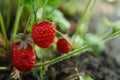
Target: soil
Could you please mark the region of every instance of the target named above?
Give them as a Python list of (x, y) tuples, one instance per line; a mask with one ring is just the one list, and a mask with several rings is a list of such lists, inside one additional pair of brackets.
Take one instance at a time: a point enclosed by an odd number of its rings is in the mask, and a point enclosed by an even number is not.
[[(91, 77), (95, 80), (120, 80), (120, 65), (118, 65), (118, 63), (111, 57), (105, 53), (103, 52), (99, 55), (94, 55), (93, 53), (89, 52), (84, 52), (83, 54), (72, 57), (57, 63), (49, 66), (47, 72), (46, 70), (45, 78), (46, 76), (46, 80), (80, 80), (78, 79), (73, 79), (74, 78), (70, 76), (72, 76), (77, 77), (82, 74), (83, 74), (87, 75)], [(11, 72), (12, 71), (0, 71), (0, 80), (9, 80), (9, 76)], [(29, 73), (29, 74), (22, 75), (22, 80), (37, 80), (37, 78), (36, 78), (31, 74), (33, 73)], [(80, 73), (79, 74), (79, 75), (76, 74)], [(70, 77), (71, 79), (69, 79)]]
[(47, 72), (47, 76), (48, 74), (49, 76), (47, 80), (80, 80), (78, 79), (68, 79), (68, 77), (69, 77), (74, 74), (75, 74), (75, 72), (77, 73), (76, 69), (77, 69), (79, 73), (83, 73), (90, 76), (95, 80), (120, 80), (120, 65), (118, 65), (118, 64), (115, 60), (105, 53), (103, 52), (102, 54), (98, 55), (94, 55), (94, 54), (90, 52), (86, 52), (81, 55), (78, 55), (70, 58), (66, 60), (60, 62), (50, 66)]

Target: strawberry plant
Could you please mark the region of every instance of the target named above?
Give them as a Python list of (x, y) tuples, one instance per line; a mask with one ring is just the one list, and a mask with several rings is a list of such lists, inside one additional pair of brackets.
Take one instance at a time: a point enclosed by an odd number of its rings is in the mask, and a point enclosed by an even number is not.
[[(20, 75), (24, 75), (28, 73), (32, 73), (37, 79), (38, 80), (46, 80), (45, 76), (45, 72), (47, 68), (51, 65), (77, 55), (81, 54), (85, 51), (91, 51), (95, 53), (95, 55), (97, 55), (102, 51), (104, 50), (104, 43), (109, 40), (119, 35), (120, 35), (120, 29), (113, 26), (115, 24), (110, 24), (112, 25), (112, 29), (113, 31), (109, 34), (105, 36), (100, 37), (95, 35), (88, 32), (88, 24), (89, 24), (93, 9), (97, 0), (92, 0), (86, 1), (87, 3), (85, 9), (79, 19), (77, 23), (77, 27), (76, 27), (74, 32), (70, 37), (69, 32), (71, 25), (70, 27), (70, 22), (65, 18), (63, 14), (60, 10), (59, 8), (63, 3), (67, 1), (68, 0), (59, 0), (61, 1), (53, 0), (22, 0), (14, 1), (18, 4), (17, 6), (17, 10), (15, 14), (15, 19), (12, 21), (10, 12), (12, 11), (11, 4), (13, 0), (7, 0), (9, 3), (8, 14), (4, 15), (2, 10), (0, 10), (0, 33), (3, 36), (5, 45), (0, 42), (0, 57), (4, 52), (4, 59), (6, 59), (9, 63), (8, 65), (4, 65), (4, 66), (0, 65), (0, 71), (5, 71), (7, 70), (12, 71), (10, 75), (10, 79), (16, 80), (17, 79), (21, 79)], [(79, 74), (79, 72), (75, 69), (77, 73), (80, 80), (93, 80), (92, 78), (87, 75)], [(72, 80), (76, 80), (76, 77), (71, 77)], [(0, 1), (0, 2), (4, 2), (4, 0)]]

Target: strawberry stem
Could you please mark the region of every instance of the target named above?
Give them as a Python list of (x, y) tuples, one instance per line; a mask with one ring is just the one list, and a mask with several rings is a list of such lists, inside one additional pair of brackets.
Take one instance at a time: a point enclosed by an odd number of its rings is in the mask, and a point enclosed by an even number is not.
[(4, 23), (1, 12), (0, 13), (0, 19), (1, 29), (6, 43), (7, 50), (9, 50), (9, 47), (8, 40), (6, 32)]
[(70, 42), (69, 38), (66, 37), (68, 36), (66, 36), (62, 33), (60, 31), (56, 30), (56, 32), (62, 36), (65, 40), (71, 44), (71, 40)]
[(88, 46), (86, 45), (84, 46), (79, 49), (77, 49), (68, 53), (69, 54), (65, 54), (61, 56), (46, 62), (42, 64), (36, 64), (35, 67), (42, 66), (50, 65), (65, 59), (78, 54), (88, 49)]
[(115, 32), (110, 34), (103, 38), (104, 41), (107, 41), (111, 39), (120, 35), (120, 30), (119, 30)]
[(34, 14), (33, 10), (32, 10), (29, 17), (27, 22), (25, 26), (24, 33), (25, 36), (27, 30), (28, 24), (29, 24), (32, 17), (33, 12)]
[(17, 11), (15, 21), (13, 29), (13, 33), (11, 33), (16, 35), (18, 28), (18, 26), (20, 18), (24, 5), (19, 5)]
[(9, 70), (11, 69), (7, 67), (0, 67), (0, 71), (4, 71)]
[(42, 17), (42, 20), (45, 20), (46, 18), (45, 14), (46, 16), (46, 13), (45, 12), (47, 4), (49, 0), (45, 0), (44, 4), (43, 5)]
[(59, 34), (63, 37), (65, 37), (65, 35), (56, 29), (56, 32)]
[(87, 31), (88, 22), (89, 22), (92, 12), (96, 2), (96, 0), (91, 0), (93, 1), (89, 0), (85, 9), (82, 15), (82, 19), (81, 16), (78, 22), (78, 26), (77, 24), (78, 28), (77, 26), (75, 34), (84, 33)]
[(6, 26), (6, 32), (9, 28), (10, 21), (11, 15), (11, 2), (12, 1), (8, 0), (8, 2), (7, 13), (6, 11), (7, 15)]
[[(43, 66), (41, 66), (39, 67), (40, 71), (40, 76), (41, 80), (44, 80), (43, 75)], [(40, 64), (43, 64), (43, 62), (41, 58), (40, 60)]]

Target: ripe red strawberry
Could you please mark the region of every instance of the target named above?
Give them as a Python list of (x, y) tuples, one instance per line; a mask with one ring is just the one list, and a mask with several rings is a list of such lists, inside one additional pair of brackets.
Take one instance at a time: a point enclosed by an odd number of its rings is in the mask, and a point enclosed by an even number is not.
[(58, 42), (57, 43), (57, 49), (59, 52), (65, 54), (63, 53), (68, 53), (72, 48), (72, 46), (67, 40), (63, 38), (59, 38)]
[(18, 69), (18, 70), (23, 72), (31, 70), (34, 66), (36, 59), (36, 57), (32, 48), (28, 43), (27, 48), (23, 49), (23, 48), (19, 50), (18, 47), (19, 49), (20, 43), (19, 41), (18, 43), (14, 43), (11, 48), (11, 52), (12, 62), (15, 68)]
[(53, 42), (56, 34), (56, 30), (54, 24), (52, 22), (46, 21), (42, 21), (44, 22), (36, 23), (34, 24), (32, 30), (32, 37), (35, 44), (42, 48), (46, 48), (50, 46)]

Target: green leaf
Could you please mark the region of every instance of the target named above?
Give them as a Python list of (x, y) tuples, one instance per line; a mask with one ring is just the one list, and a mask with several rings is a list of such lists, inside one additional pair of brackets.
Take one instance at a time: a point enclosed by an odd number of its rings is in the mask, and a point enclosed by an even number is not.
[(66, 19), (64, 17), (61, 11), (57, 10), (56, 9), (53, 13), (52, 19), (55, 24), (58, 25), (61, 32), (68, 32), (70, 28), (70, 26), (71, 26), (69, 21)]
[(40, 70), (38, 68), (34, 68), (32, 69), (33, 75), (38, 79), (36, 80), (41, 80), (38, 73), (40, 73), (38, 71)]
[(53, 47), (52, 46), (48, 48), (42, 49), (44, 48), (40, 48), (37, 46), (35, 46), (36, 56), (37, 54), (38, 59), (44, 59), (51, 56), (52, 55), (54, 54), (51, 54), (53, 50)]
[(60, 1), (56, 0), (49, 0), (48, 5), (52, 7), (57, 7), (61, 5), (65, 0), (58, 0)]
[(32, 9), (31, 7), (33, 7), (34, 10), (36, 10), (40, 7), (41, 7), (42, 2), (40, 1), (42, 0), (19, 0), (19, 3), (24, 4), (27, 8)]
[(43, 18), (42, 17), (43, 8), (42, 7), (38, 9), (36, 13), (36, 17), (37, 21), (39, 21)]
[(85, 37), (85, 43), (91, 47), (93, 51), (97, 54), (101, 52), (104, 48), (104, 43), (102, 39), (97, 36), (96, 36), (92, 34), (86, 34)]
[(28, 25), (27, 30), (28, 32), (32, 32), (32, 27), (35, 22), (35, 16), (36, 15), (32, 14), (32, 17)]
[(114, 30), (120, 30), (120, 21), (112, 22), (106, 18), (103, 18), (103, 23), (104, 21), (105, 26), (107, 26), (113, 29)]
[[(52, 7), (46, 7), (46, 19), (48, 20), (52, 20), (56, 25), (60, 26), (60, 30), (65, 31), (65, 32), (69, 30), (70, 26), (70, 22), (66, 19), (64, 18), (63, 13), (59, 10), (54, 10), (49, 16), (50, 11), (51, 13)], [(41, 20), (42, 16), (43, 7), (42, 9), (42, 7), (38, 9), (36, 15), (37, 20)]]
[(35, 0), (19, 0), (25, 4), (32, 4), (34, 1)]
[(81, 75), (80, 78), (80, 80), (93, 80), (90, 76), (86, 75)]
[[(60, 10), (57, 10), (53, 11), (53, 13), (49, 16), (47, 16), (47, 18), (52, 19), (55, 24), (59, 25), (61, 30), (65, 31), (69, 29), (70, 27), (70, 22), (66, 19), (64, 18), (63, 14)], [(47, 9), (47, 13), (49, 13), (52, 9), (53, 8), (49, 7)]]
[(83, 47), (84, 41), (81, 36), (80, 38), (80, 36), (81, 35), (73, 35), (72, 38), (73, 48), (76, 49), (81, 47), (82, 45)]
[(42, 6), (42, 4), (41, 0), (34, 0), (34, 4), (33, 2), (34, 7), (36, 10)]

